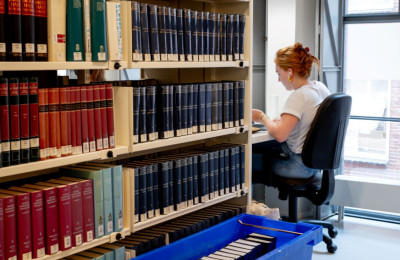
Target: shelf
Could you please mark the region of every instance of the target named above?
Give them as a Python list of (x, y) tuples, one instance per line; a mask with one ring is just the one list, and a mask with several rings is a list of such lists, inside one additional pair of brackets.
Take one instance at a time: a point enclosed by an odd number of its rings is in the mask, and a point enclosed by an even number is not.
[(20, 164), (18, 165), (5, 167), (0, 169), (0, 178), (13, 176), (26, 173), (58, 167), (87, 161), (98, 160), (106, 159), (111, 157), (115, 157), (119, 155), (128, 153), (128, 146), (117, 146), (116, 148), (99, 151), (89, 153), (58, 158), (45, 160), (43, 161), (33, 162), (26, 164)]
[(221, 68), (225, 67), (244, 68), (249, 66), (249, 61), (227, 61), (209, 62), (179, 61), (181, 62), (168, 61), (163, 62), (132, 62), (132, 65), (129, 66), (129, 68), (144, 69), (149, 69), (178, 68)]
[(47, 255), (37, 259), (44, 260), (48, 260), (46, 259), (52, 260), (65, 258), (66, 257), (91, 248), (107, 243), (117, 241), (118, 239), (116, 238), (118, 234), (121, 236), (119, 239), (123, 238), (126, 236), (130, 235), (130, 231), (129, 228), (125, 228), (120, 232), (115, 232), (111, 234), (89, 242), (83, 244), (77, 247), (74, 247), (70, 249), (65, 251), (61, 251), (55, 254), (51, 255)]
[[(0, 71), (27, 71), (62, 70), (76, 70), (97, 69), (102, 69), (115, 70), (114, 66), (116, 62), (111, 61), (109, 62), (0, 62)], [(118, 69), (123, 69), (127, 67), (127, 62), (123, 61), (117, 62), (122, 66)]]
[(137, 153), (150, 150), (163, 148), (164, 147), (169, 147), (174, 145), (185, 144), (196, 141), (217, 137), (233, 134), (237, 134), (249, 131), (248, 130), (248, 126), (241, 126), (237, 127), (214, 131), (202, 133), (193, 134), (179, 137), (175, 137), (167, 139), (159, 139), (154, 141), (143, 143), (133, 144), (132, 152)]
[(143, 222), (140, 222), (134, 225), (132, 229), (132, 233), (139, 231), (144, 229), (176, 218), (193, 212), (225, 201), (235, 198), (243, 196), (242, 193), (246, 194), (248, 190), (239, 190), (239, 191), (232, 193), (227, 194), (210, 200), (206, 202), (195, 205), (192, 206), (181, 210), (172, 212), (166, 215), (163, 215), (149, 219)]

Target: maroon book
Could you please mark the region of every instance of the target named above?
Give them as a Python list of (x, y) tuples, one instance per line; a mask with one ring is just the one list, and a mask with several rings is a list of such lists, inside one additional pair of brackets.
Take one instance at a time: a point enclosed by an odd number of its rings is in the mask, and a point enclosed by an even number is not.
[(93, 90), (93, 95), (94, 115), (94, 119), (95, 123), (94, 125), (95, 129), (96, 145), (96, 150), (103, 150), (103, 144), (102, 125), (101, 109), (100, 104), (100, 89), (99, 85), (94, 85), (92, 86)]
[(35, 17), (34, 2), (31, 0), (21, 0), (21, 13), (22, 39), (23, 47), (22, 45), (23, 53), (23, 61), (35, 61), (36, 50), (35, 49), (36, 46), (35, 41)]
[(29, 132), (29, 97), (28, 82), (28, 78), (21, 78), (19, 85), (19, 98), (20, 120), (20, 143), (21, 147), (20, 152), (20, 163), (28, 163), (30, 160), (29, 153), (30, 155)]
[(76, 132), (76, 112), (75, 114), (76, 109), (76, 105), (75, 94), (76, 88), (75, 86), (71, 86), (69, 87), (70, 95), (70, 118), (71, 126), (70, 124), (71, 142), (71, 147), (72, 155), (76, 155), (77, 154), (76, 149), (77, 151), (77, 144), (76, 137), (77, 139)]
[(80, 87), (78, 86), (76, 87), (74, 87), (75, 99), (75, 116), (76, 136), (76, 154), (82, 154), (82, 131), (81, 104), (81, 94)]
[(106, 91), (106, 100), (107, 118), (108, 128), (109, 142), (109, 146), (110, 148), (114, 148), (115, 146), (115, 140), (114, 123), (113, 104), (113, 95), (112, 84), (108, 83), (105, 85)]
[(71, 119), (71, 112), (72, 108), (71, 104), (71, 88), (69, 85), (67, 88), (66, 86), (67, 100), (67, 118), (68, 140), (68, 155), (72, 155), (72, 138)]
[(4, 249), (5, 249), (4, 253), (5, 259), (15, 259), (17, 256), (17, 229), (16, 222), (17, 224), (16, 205), (16, 201), (15, 196), (6, 194), (1, 194), (0, 192), (0, 197), (3, 201), (4, 215), (4, 237), (6, 238), (4, 244), (5, 245)]
[(32, 219), (31, 217), (32, 237), (32, 253), (33, 258), (39, 258), (45, 256), (45, 235), (44, 212), (44, 196), (42, 190), (38, 190), (21, 187), (14, 186), (9, 189), (11, 190), (29, 193), (30, 194), (31, 208), (31, 213)]
[(61, 155), (64, 156), (68, 156), (69, 152), (68, 145), (68, 141), (69, 141), (68, 137), (70, 130), (68, 120), (70, 119), (68, 116), (69, 112), (68, 93), (67, 91), (68, 87), (61, 87), (60, 90), (60, 104), (61, 110), (60, 108), (61, 136)]
[(87, 124), (88, 128), (89, 144), (89, 148), (90, 152), (96, 151), (96, 140), (95, 121), (94, 100), (93, 86), (86, 86), (87, 113), (88, 117)]
[(38, 99), (39, 121), (39, 152), (40, 160), (45, 160), (49, 158), (48, 150), (49, 144), (49, 130), (48, 103), (48, 91), (47, 87), (42, 89), (38, 89)]
[(89, 151), (89, 140), (88, 119), (87, 98), (87, 91), (86, 86), (80, 86), (80, 98), (81, 116), (81, 120), (82, 148), (82, 152), (84, 153), (88, 153)]
[(9, 90), (8, 85), (8, 80), (5, 78), (0, 78), (0, 112), (1, 134), (0, 138), (1, 144), (1, 159), (3, 168), (10, 165), (10, 134), (9, 105), (9, 99), (8, 94)]
[(5, 239), (4, 241), (5, 236), (4, 232), (5, 228), (4, 223), (4, 199), (0, 194), (0, 230), (4, 231), (2, 232), (0, 232), (0, 259), (5, 259), (5, 249), (6, 251), (5, 244)]
[(22, 12), (22, 0), (6, 0), (6, 10), (7, 16), (6, 14), (7, 24), (6, 28), (7, 34), (6, 32), (7, 38), (7, 51), (8, 57), (6, 58), (10, 61), (22, 61), (22, 24), (21, 20)]
[(5, 32), (6, 26), (6, 10), (5, 1), (7, 0), (0, 0), (0, 61), (6, 61), (6, 30)]
[(106, 95), (106, 89), (104, 84), (100, 84), (99, 86), (100, 102), (101, 121), (102, 123), (102, 131), (103, 147), (104, 149), (108, 149), (109, 147), (109, 140), (107, 116)]
[(32, 259), (32, 243), (31, 212), (31, 207), (30, 194), (25, 192), (21, 192), (9, 190), (0, 189), (0, 193), (12, 195), (15, 197), (17, 228), (17, 251), (18, 259)]
[(47, 255), (51, 255), (59, 252), (59, 236), (58, 229), (59, 225), (58, 210), (58, 197), (56, 188), (32, 184), (26, 184), (22, 186), (31, 189), (42, 190), (44, 198), (44, 205), (45, 227), (45, 251)]
[(47, 0), (34, 0), (35, 27), (35, 31), (36, 53), (36, 60), (39, 61), (47, 61), (48, 59), (47, 28)]
[(60, 133), (57, 128), (57, 125), (60, 124), (59, 107), (59, 103), (60, 99), (59, 94), (59, 88), (56, 87), (52, 88), (48, 88), (48, 107), (49, 129), (49, 134), (48, 132), (49, 140), (49, 145), (48, 149), (50, 158), (57, 158), (57, 136), (61, 134)]
[(29, 118), (29, 127), (30, 135), (29, 133), (30, 149), (30, 161), (39, 161), (39, 116), (38, 93), (38, 79), (34, 77), (29, 79), (29, 83), (28, 87), (29, 91), (29, 113), (30, 111)]
[(20, 120), (19, 97), (19, 78), (9, 78), (9, 109), (10, 117), (11, 151), (11, 157), (10, 159), (11, 165), (15, 165), (20, 164)]

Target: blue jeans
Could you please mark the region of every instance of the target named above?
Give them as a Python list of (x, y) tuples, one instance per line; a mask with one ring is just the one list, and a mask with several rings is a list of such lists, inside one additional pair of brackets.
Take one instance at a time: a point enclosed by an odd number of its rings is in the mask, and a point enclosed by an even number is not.
[[(259, 182), (266, 183), (265, 179), (269, 179), (268, 175), (273, 174), (288, 178), (295, 178), (302, 179), (309, 178), (316, 174), (319, 170), (309, 168), (303, 163), (301, 154), (297, 154), (291, 151), (286, 142), (279, 143), (275, 140), (271, 140), (271, 141), (259, 143), (252, 146), (253, 160), (253, 182)], [(280, 153), (284, 153), (289, 155), (288, 160), (275, 156)], [(260, 175), (266, 175), (268, 176), (258, 176)]]

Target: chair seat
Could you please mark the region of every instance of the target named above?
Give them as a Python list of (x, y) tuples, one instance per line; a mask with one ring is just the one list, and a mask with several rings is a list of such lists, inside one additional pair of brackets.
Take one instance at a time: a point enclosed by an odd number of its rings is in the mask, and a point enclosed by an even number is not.
[(273, 176), (272, 181), (272, 186), (285, 188), (291, 191), (316, 191), (321, 189), (322, 173), (323, 172), (319, 172), (310, 178), (306, 179), (304, 179), (286, 178), (275, 175)]

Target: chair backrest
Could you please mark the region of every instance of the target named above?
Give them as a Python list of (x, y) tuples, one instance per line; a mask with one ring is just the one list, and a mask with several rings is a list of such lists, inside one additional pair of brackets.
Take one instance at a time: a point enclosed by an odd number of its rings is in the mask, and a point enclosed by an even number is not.
[(310, 168), (326, 170), (331, 169), (335, 169), (339, 167), (342, 153), (345, 136), (347, 129), (350, 113), (352, 101), (351, 97), (343, 93), (334, 93), (324, 99), (318, 109), (307, 136), (305, 140), (302, 152), (302, 158), (305, 165)]

